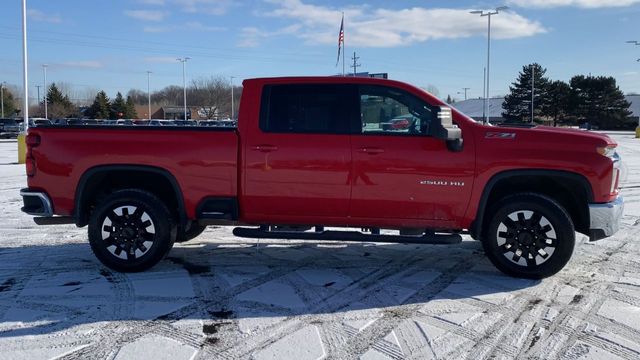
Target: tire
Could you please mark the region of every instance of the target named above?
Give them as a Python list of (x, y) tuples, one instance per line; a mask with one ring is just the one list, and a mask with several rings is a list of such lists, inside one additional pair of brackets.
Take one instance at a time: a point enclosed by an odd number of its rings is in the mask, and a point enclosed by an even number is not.
[(562, 269), (571, 258), (575, 244), (575, 231), (573, 222), (567, 212), (562, 206), (552, 199), (542, 195), (530, 193), (524, 193), (506, 197), (501, 200), (493, 207), (492, 215), (482, 242), (486, 254), (495, 267), (504, 273), (511, 276), (532, 279), (540, 279), (553, 275)]
[(96, 256), (103, 264), (111, 269), (121, 272), (137, 272), (146, 270), (152, 267), (162, 260), (172, 247), (176, 236), (176, 227), (174, 219), (164, 203), (155, 195), (145, 191), (134, 189), (127, 189), (113, 192), (102, 200), (96, 207), (90, 216), (88, 230), (89, 240), (92, 250)]
[(206, 228), (206, 226), (200, 225), (194, 222), (192, 222), (186, 231), (178, 228), (177, 236), (175, 242), (178, 243), (182, 243), (193, 239), (200, 235)]

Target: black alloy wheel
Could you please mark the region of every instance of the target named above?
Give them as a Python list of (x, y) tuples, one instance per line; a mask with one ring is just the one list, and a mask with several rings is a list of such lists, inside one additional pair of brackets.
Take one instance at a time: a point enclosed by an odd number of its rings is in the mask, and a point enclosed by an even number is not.
[(176, 229), (173, 219), (164, 203), (153, 194), (145, 191), (134, 189), (116, 191), (108, 196), (96, 207), (91, 215), (89, 225), (89, 240), (93, 251), (99, 260), (108, 267), (117, 271), (126, 272), (143, 271), (155, 265), (169, 252), (175, 239)]
[(518, 194), (504, 198), (493, 207), (493, 215), (486, 230), (483, 245), (485, 252), (494, 265), (503, 272), (511, 276), (538, 279), (553, 275), (562, 269), (570, 259), (573, 252), (575, 241), (575, 232), (573, 222), (564, 208), (554, 200), (545, 196), (537, 194)]
[(518, 210), (509, 214), (501, 221), (497, 230), (497, 242), (502, 250), (504, 256), (516, 264), (523, 266), (534, 266), (539, 265), (547, 261), (556, 249), (557, 241), (557, 234), (548, 219), (539, 213), (528, 210)]

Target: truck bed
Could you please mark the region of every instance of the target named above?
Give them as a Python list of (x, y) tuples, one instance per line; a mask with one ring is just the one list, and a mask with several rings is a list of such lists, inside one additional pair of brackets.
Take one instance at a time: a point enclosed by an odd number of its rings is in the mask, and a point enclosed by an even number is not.
[(92, 168), (113, 165), (124, 165), (147, 166), (164, 169), (173, 175), (182, 194), (187, 217), (193, 220), (198, 202), (207, 197), (235, 197), (237, 192), (238, 135), (235, 128), (151, 127), (121, 126), (47, 126), (30, 128), (29, 133), (40, 135), (40, 144), (31, 151), (37, 165), (37, 173), (28, 179), (29, 188), (46, 191), (52, 200), (55, 215), (72, 215), (74, 210), (74, 195), (82, 175)]

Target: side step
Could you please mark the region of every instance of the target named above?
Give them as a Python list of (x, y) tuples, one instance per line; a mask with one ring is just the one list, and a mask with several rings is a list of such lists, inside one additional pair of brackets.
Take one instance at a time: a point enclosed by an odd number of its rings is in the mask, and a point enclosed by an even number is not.
[(310, 232), (280, 231), (270, 231), (259, 228), (251, 228), (237, 227), (233, 229), (233, 234), (238, 237), (249, 238), (277, 239), (325, 240), (328, 241), (347, 241), (370, 242), (393, 243), (437, 244), (456, 244), (462, 241), (461, 235), (457, 234), (427, 234), (420, 236), (382, 235), (374, 235), (366, 234), (356, 231), (332, 231)]
[(51, 217), (34, 217), (33, 219), (36, 224), (41, 225), (55, 225), (70, 224), (74, 224), (76, 223), (74, 218), (70, 216), (53, 216)]

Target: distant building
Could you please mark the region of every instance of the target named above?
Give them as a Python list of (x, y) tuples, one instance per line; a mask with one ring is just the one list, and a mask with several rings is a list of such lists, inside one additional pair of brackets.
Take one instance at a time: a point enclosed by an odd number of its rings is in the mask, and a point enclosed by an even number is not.
[[(180, 106), (161, 106), (152, 104), (151, 109), (151, 119), (179, 120), (184, 119), (184, 107)], [(148, 105), (136, 105), (135, 109), (139, 119), (145, 119), (149, 118), (148, 113)], [(191, 114), (192, 112), (190, 108), (187, 108), (187, 118), (191, 120)]]
[[(154, 119), (177, 120), (184, 119), (184, 106), (163, 106), (152, 104), (151, 107), (151, 118)], [(189, 119), (198, 120), (218, 119), (225, 116), (227, 114), (220, 114), (218, 108), (213, 106), (209, 106), (205, 107), (187, 107), (187, 115)], [(148, 105), (136, 105), (135, 108), (138, 118), (143, 119), (149, 118), (148, 113)]]
[(629, 95), (625, 96), (626, 100), (631, 103), (630, 109), (632, 112), (631, 118), (635, 120), (637, 124), (639, 124), (640, 126), (640, 95)]
[[(139, 119), (148, 119), (149, 117), (148, 112), (149, 110), (148, 105), (144, 104), (146, 105), (135, 105), (135, 110), (137, 115)], [(163, 119), (161, 110), (161, 106), (153, 104), (151, 106), (151, 117), (149, 118), (156, 119)]]
[[(461, 112), (477, 121), (483, 121), (484, 111), (483, 113), (484, 105), (484, 99), (480, 98), (470, 99), (457, 102), (451, 105)], [(490, 98), (488, 102), (488, 110), (489, 122), (494, 123), (501, 123), (505, 121), (502, 115), (503, 110), (502, 105), (504, 101), (504, 98)]]
[[(184, 107), (165, 106), (160, 109), (160, 115), (159, 119), (172, 120), (178, 120), (185, 119), (185, 111)], [(186, 109), (187, 114), (186, 115), (187, 119), (192, 119), (191, 112), (191, 108)]]

